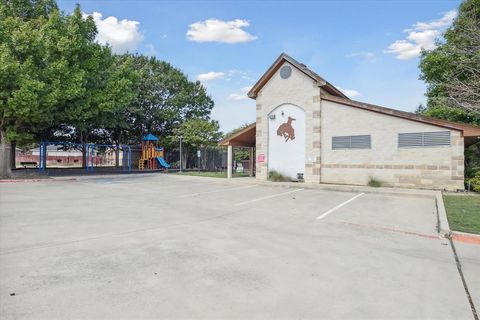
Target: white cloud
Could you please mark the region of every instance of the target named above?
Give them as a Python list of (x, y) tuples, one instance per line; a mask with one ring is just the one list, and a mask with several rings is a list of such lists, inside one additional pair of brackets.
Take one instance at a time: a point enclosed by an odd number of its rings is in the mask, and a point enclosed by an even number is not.
[(209, 72), (197, 75), (197, 80), (204, 82), (222, 78), (226, 75), (225, 74), (224, 72), (216, 72), (210, 71), (212, 72)]
[(357, 91), (352, 89), (345, 89), (338, 86), (337, 87), (339, 90), (350, 98), (353, 98), (358, 96), (361, 94)]
[[(102, 14), (98, 12), (94, 12), (91, 15), (97, 27), (98, 33), (96, 39), (99, 43), (105, 44), (109, 44), (114, 52), (120, 53), (135, 50), (140, 42), (143, 40), (143, 35), (139, 29), (140, 22), (126, 19), (120, 20), (112, 16), (102, 19)], [(87, 14), (83, 15), (87, 17)]]
[(247, 94), (253, 86), (248, 86), (240, 89), (240, 93), (233, 93), (228, 96), (227, 99), (230, 100), (236, 101), (247, 100), (248, 98)]
[(242, 28), (247, 27), (251, 24), (247, 20), (237, 19), (230, 21), (224, 21), (216, 19), (207, 19), (207, 20), (194, 23), (189, 25), (189, 28), (186, 35), (189, 40), (197, 42), (219, 42), (231, 44), (248, 42), (257, 39), (257, 37), (243, 30)]
[(436, 46), (435, 41), (442, 33), (453, 21), (457, 15), (457, 11), (453, 10), (444, 14), (444, 16), (439, 19), (428, 22), (418, 22), (413, 25), (413, 28), (404, 30), (408, 35), (406, 39), (398, 40), (391, 44), (385, 52), (395, 54), (397, 59), (404, 60), (415, 58), (420, 55), (422, 48), (426, 50), (433, 50)]

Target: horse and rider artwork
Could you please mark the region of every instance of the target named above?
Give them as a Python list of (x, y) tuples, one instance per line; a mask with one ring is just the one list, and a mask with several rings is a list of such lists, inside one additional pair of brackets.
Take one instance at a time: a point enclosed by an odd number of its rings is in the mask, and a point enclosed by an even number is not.
[(278, 136), (282, 136), (285, 140), (285, 142), (288, 142), (288, 140), (294, 140), (295, 138), (295, 131), (293, 127), (292, 126), (292, 121), (293, 121), (297, 120), (289, 116), (287, 122), (283, 123), (279, 126), (277, 130), (277, 134)]

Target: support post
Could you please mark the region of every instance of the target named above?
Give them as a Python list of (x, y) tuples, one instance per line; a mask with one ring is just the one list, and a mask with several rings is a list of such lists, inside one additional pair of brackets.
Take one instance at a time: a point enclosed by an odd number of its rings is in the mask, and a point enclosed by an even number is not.
[(227, 150), (227, 177), (228, 179), (232, 178), (232, 169), (233, 147), (230, 145), (228, 145)]
[(249, 177), (253, 177), (254, 168), (254, 149), (255, 148), (251, 147), (249, 149)]

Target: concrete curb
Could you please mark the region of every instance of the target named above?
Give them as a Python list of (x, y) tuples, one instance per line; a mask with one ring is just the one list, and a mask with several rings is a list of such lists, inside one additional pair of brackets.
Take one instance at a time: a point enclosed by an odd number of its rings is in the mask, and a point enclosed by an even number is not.
[[(326, 184), (301, 183), (295, 182), (276, 182), (252, 180), (247, 181), (240, 177), (238, 183), (239, 183), (246, 184), (252, 184), (284, 188), (302, 188), (312, 190), (320, 190), (346, 192), (360, 192), (372, 194), (378, 194), (396, 196), (394, 195), (428, 198), (435, 198), (435, 196), (438, 191), (428, 190), (409, 189), (397, 188), (377, 188), (365, 186), (346, 185)], [(237, 183), (232, 181), (233, 180), (237, 179), (232, 179), (228, 182)]]
[(456, 231), (451, 231), (451, 236), (452, 240), (465, 243), (474, 244), (480, 245), (480, 235), (478, 234), (474, 234)]
[(441, 236), (445, 237), (449, 237), (451, 236), (451, 232), (448, 221), (446, 211), (443, 200), (443, 196), (441, 192), (440, 191), (436, 191), (435, 198), (437, 210), (438, 226), (438, 231)]
[(46, 182), (65, 181), (75, 181), (78, 179), (74, 178), (54, 179), (48, 178), (44, 178), (46, 179), (8, 179), (0, 180), (0, 183), (21, 183), (26, 182), (24, 183), (39, 182)]

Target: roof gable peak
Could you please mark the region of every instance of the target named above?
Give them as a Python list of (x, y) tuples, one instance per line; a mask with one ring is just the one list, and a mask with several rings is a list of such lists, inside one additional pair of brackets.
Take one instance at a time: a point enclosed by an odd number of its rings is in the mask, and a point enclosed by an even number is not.
[(252, 88), (248, 93), (248, 97), (255, 99), (258, 93), (263, 87), (283, 64), (285, 62), (287, 62), (304, 74), (311, 78), (316, 82), (318, 86), (323, 88), (331, 95), (348, 99), (348, 97), (323, 78), (316, 73), (310, 69), (304, 64), (296, 60), (287, 54), (283, 52), (280, 55), (270, 67), (262, 76)]

